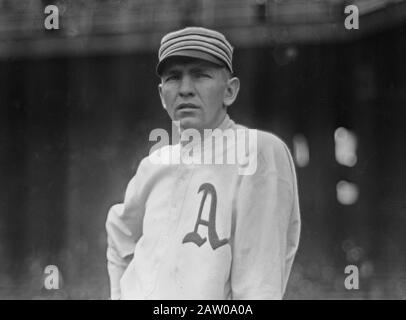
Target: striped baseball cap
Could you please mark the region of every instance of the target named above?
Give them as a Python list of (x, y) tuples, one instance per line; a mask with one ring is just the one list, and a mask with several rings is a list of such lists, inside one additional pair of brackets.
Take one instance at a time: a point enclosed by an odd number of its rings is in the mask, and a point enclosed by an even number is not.
[(224, 35), (219, 32), (205, 28), (199, 27), (188, 27), (183, 29), (166, 34), (162, 39), (161, 42), (158, 55), (159, 61), (156, 68), (157, 75), (161, 75), (164, 65), (168, 58), (176, 56), (190, 57), (200, 59), (214, 63), (221, 66), (225, 66), (233, 74), (232, 62), (233, 48), (227, 40)]

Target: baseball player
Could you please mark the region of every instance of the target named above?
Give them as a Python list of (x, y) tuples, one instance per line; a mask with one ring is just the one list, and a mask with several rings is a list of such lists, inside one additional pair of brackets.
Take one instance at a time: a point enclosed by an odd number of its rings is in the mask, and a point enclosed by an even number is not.
[[(197, 161), (187, 161), (201, 155), (195, 150), (208, 151), (207, 142), (213, 138), (213, 132), (224, 134), (232, 132), (252, 130), (235, 123), (227, 114), (227, 109), (235, 100), (238, 94), (240, 83), (238, 78), (233, 76), (232, 54), (234, 49), (221, 33), (204, 28), (190, 27), (167, 34), (162, 38), (156, 72), (160, 76), (159, 92), (163, 106), (173, 121), (177, 123), (181, 139), (178, 143), (159, 148), (141, 161), (135, 175), (128, 184), (123, 203), (112, 206), (109, 211), (106, 224), (108, 238), (107, 261), (111, 290), (111, 299), (282, 299), (299, 242), (300, 222), (297, 186), (294, 164), (288, 149), (282, 141), (273, 134), (257, 130), (256, 138), (248, 141), (237, 134), (235, 142), (223, 144), (212, 154), (215, 160), (237, 146), (243, 146), (248, 162), (255, 160), (256, 166), (249, 174), (242, 173), (241, 169), (248, 164), (240, 161), (202, 163)], [(193, 129), (201, 135), (201, 139), (186, 143), (181, 135)], [(178, 162), (152, 161), (152, 158), (173, 159), (177, 154), (183, 160)]]

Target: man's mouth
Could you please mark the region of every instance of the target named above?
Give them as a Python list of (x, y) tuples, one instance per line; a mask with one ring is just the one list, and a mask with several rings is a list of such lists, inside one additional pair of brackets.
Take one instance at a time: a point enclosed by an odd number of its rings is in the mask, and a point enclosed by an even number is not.
[(183, 104), (179, 104), (176, 109), (177, 111), (184, 110), (194, 109), (198, 109), (199, 107), (191, 103), (181, 103)]

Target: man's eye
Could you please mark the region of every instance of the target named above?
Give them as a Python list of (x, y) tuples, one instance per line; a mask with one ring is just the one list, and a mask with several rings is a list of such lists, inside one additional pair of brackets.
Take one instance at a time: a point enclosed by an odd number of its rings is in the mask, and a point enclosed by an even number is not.
[(197, 73), (197, 76), (200, 77), (208, 78), (211, 76), (209, 74), (205, 73)]
[(178, 80), (179, 78), (180, 77), (176, 75), (173, 75), (166, 77), (165, 81), (169, 81)]

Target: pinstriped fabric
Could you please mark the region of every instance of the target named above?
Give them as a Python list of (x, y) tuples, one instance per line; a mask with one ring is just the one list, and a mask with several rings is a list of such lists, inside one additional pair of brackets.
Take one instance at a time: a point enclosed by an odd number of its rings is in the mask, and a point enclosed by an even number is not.
[[(162, 60), (174, 53), (181, 50), (202, 50), (200, 44), (197, 42), (190, 42), (186, 43), (182, 43), (177, 45), (175, 45), (165, 52), (162, 56)], [(217, 47), (206, 44), (206, 45), (203, 51), (210, 54), (215, 56), (221, 60), (225, 62), (226, 65), (231, 66), (231, 62), (228, 57), (227, 57), (220, 51), (219, 51)]]
[(164, 38), (161, 43), (160, 54), (165, 50), (166, 50), (173, 45), (179, 43), (190, 41), (197, 41), (195, 42), (201, 41), (205, 43), (215, 45), (221, 50), (223, 51), (225, 55), (232, 53), (232, 48), (226, 41), (224, 37), (223, 39), (195, 33), (192, 34), (182, 35), (166, 39)]
[[(187, 28), (170, 33), (164, 36), (161, 41), (161, 45), (158, 53), (159, 59), (157, 71), (164, 60), (181, 52), (183, 56), (187, 55), (188, 50), (195, 52), (199, 52), (213, 56), (221, 62), (233, 73), (232, 63), (233, 48), (223, 35), (216, 31), (199, 27), (189, 27)], [(196, 57), (196, 55), (191, 55), (192, 57)], [(202, 59), (204, 59), (204, 55), (202, 55)]]
[(160, 50), (161, 57), (164, 57), (167, 53), (177, 49), (189, 46), (199, 46), (197, 47), (203, 46), (202, 50), (210, 49), (216, 52), (231, 63), (229, 55), (229, 50), (223, 45), (217, 41), (199, 36), (185, 36), (187, 37), (177, 38), (163, 45), (164, 49)]

